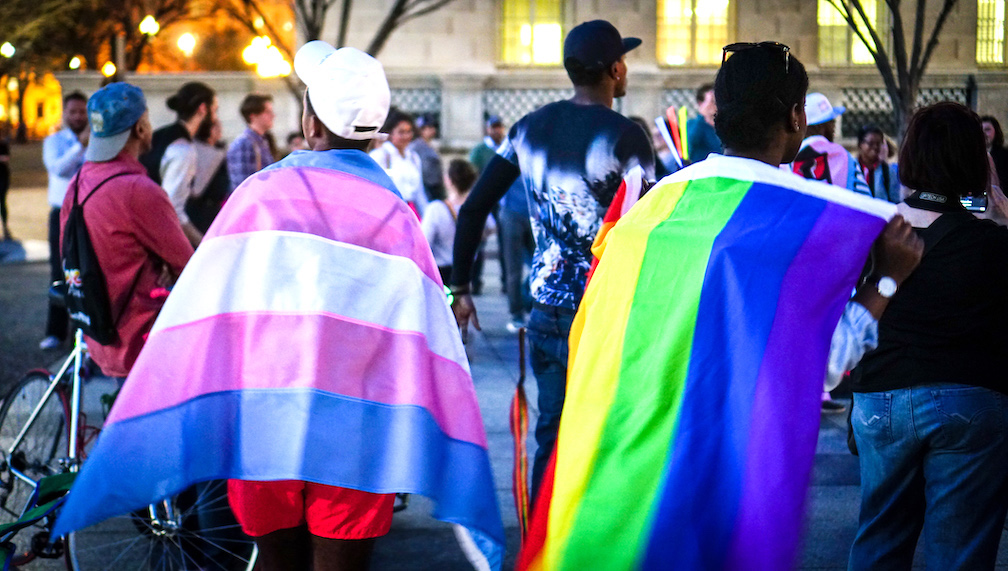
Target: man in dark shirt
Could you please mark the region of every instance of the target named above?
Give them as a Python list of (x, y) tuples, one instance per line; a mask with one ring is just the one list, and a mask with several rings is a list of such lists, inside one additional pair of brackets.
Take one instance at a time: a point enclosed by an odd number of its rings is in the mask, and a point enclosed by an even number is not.
[(470, 272), (487, 214), (520, 175), (525, 185), (536, 246), (532, 264), (531, 292), (534, 302), (528, 325), (532, 367), (539, 387), (539, 416), (536, 428), (537, 449), (533, 469), (533, 498), (537, 494), (540, 481), (553, 449), (565, 393), (568, 337), (574, 315), (583, 294), (592, 257), (590, 249), (605, 213), (628, 169), (642, 165), (649, 180), (654, 179), (654, 159), (650, 141), (641, 127), (611, 109), (614, 98), (625, 96), (627, 80), (626, 52), (642, 44), (639, 38), (623, 38), (611, 23), (596, 19), (573, 28), (564, 42), (564, 64), (576, 91), (572, 99), (551, 103), (523, 117), (511, 129), (498, 152), (487, 165), (475, 187), (459, 213), (451, 283), (456, 317), (465, 340), (470, 319), (479, 328), (474, 306), (469, 294)]

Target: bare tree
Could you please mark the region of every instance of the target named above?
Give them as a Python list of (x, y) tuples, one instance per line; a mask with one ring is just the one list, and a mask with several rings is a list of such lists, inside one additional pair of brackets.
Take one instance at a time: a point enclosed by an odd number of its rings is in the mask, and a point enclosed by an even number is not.
[[(345, 46), (354, 0), (294, 0), (293, 5), (296, 18), (305, 41), (322, 39), (328, 13), (333, 6), (339, 5), (338, 21), (339, 25), (334, 45), (340, 47)], [(454, 0), (395, 0), (365, 51), (375, 57), (382, 50), (394, 31), (405, 23), (428, 14), (445, 6)], [(232, 0), (222, 6), (224, 11), (254, 34), (260, 34), (260, 25), (288, 61), (293, 61), (295, 48), (282, 40), (282, 36), (271, 21), (260, 0)], [(301, 86), (293, 77), (283, 77), (287, 88), (296, 97), (300, 97)]]
[(887, 53), (882, 38), (867, 16), (861, 0), (827, 0), (841, 14), (850, 28), (871, 54), (880, 73), (892, 103), (895, 124), (900, 128), (900, 135), (904, 132), (914, 109), (920, 86), (946, 20), (959, 0), (942, 0), (938, 14), (924, 44), (928, 0), (916, 0), (913, 16), (912, 40), (908, 42), (904, 20), (904, 11), (900, 0), (884, 0), (891, 14), (892, 53)]

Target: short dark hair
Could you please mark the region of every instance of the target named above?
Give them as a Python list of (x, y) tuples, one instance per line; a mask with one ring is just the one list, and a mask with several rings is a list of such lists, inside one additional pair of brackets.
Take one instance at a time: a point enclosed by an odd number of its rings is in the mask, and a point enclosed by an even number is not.
[(71, 92), (64, 96), (63, 101), (64, 106), (70, 101), (80, 101), (86, 104), (88, 99), (80, 90), (76, 90)]
[(415, 124), (412, 115), (397, 109), (392, 109), (389, 114), (384, 124), (380, 130), (380, 132), (388, 134), (398, 125), (403, 122), (406, 122), (410, 124), (411, 128), (415, 128)]
[[(315, 117), (322, 125), (326, 134), (326, 141), (330, 147), (337, 149), (352, 149), (364, 151), (370, 146), (371, 139), (361, 140), (355, 140), (343, 138), (335, 134), (324, 125), (318, 117), (313, 108), (306, 88), (303, 100), (305, 108), (305, 112), (308, 117)], [(288, 142), (292, 139), (288, 136)]]
[(899, 153), (899, 177), (903, 185), (914, 190), (925, 190), (956, 199), (960, 196), (982, 191), (988, 183), (988, 165), (986, 145), (979, 116), (963, 104), (952, 102), (942, 102), (918, 110), (911, 118)]
[(454, 187), (461, 193), (467, 192), (471, 189), (477, 178), (477, 172), (475, 168), (469, 161), (462, 159), (454, 159), (450, 161), (447, 172), (448, 177)]
[(715, 131), (726, 149), (745, 151), (763, 148), (768, 144), (773, 126), (790, 123), (790, 113), (795, 105), (802, 107), (808, 87), (808, 76), (802, 64), (794, 55), (772, 46), (759, 46), (735, 52), (721, 67), (716, 77), (714, 87), (716, 104), (718, 109), (715, 119)]
[(167, 107), (178, 114), (179, 120), (186, 121), (194, 116), (201, 105), (205, 103), (209, 108), (215, 96), (214, 90), (202, 82), (188, 82), (180, 87), (178, 92), (169, 97), (166, 103)]
[(859, 146), (870, 134), (877, 134), (884, 140), (885, 134), (881, 127), (873, 123), (869, 123), (861, 126), (858, 131), (857, 136), (857, 142)]
[(1000, 124), (996, 118), (990, 115), (985, 115), (980, 118), (982, 123), (989, 123), (993, 126), (995, 133), (992, 143), (993, 147), (1004, 147), (1004, 134)]
[(714, 83), (705, 83), (697, 89), (695, 96), (696, 102), (698, 104), (702, 103), (706, 97), (707, 93), (714, 90)]
[(586, 67), (580, 62), (573, 58), (567, 58), (564, 65), (568, 75), (573, 85), (578, 86), (594, 86), (600, 84), (609, 68), (609, 66), (603, 67)]
[(272, 102), (274, 98), (270, 95), (248, 94), (243, 100), (240, 106), (240, 112), (246, 123), (250, 123), (252, 115), (257, 115), (263, 113), (266, 107), (266, 102)]

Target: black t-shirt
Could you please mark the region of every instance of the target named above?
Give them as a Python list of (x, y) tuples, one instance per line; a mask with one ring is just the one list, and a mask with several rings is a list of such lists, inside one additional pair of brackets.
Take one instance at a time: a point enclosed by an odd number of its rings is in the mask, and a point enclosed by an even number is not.
[[(477, 243), (487, 205), (495, 204), (505, 193), (519, 173), (527, 193), (531, 221), (536, 243), (530, 279), (531, 293), (536, 302), (575, 310), (583, 293), (592, 258), (590, 247), (600, 227), (602, 218), (626, 173), (635, 166), (641, 166), (648, 180), (654, 180), (654, 157), (649, 137), (640, 126), (604, 105), (581, 105), (568, 100), (548, 104), (522, 118), (513, 126), (497, 153), (511, 166), (507, 173), (495, 176), (496, 169), (488, 167), (460, 212), (455, 251), (454, 283), (467, 283), (470, 276), (466, 262), (473, 248), (460, 248), (463, 243)], [(476, 223), (469, 224), (470, 213), (478, 214)]]
[[(861, 363), (861, 378), (853, 385), (856, 392), (886, 391), (932, 383), (950, 382), (983, 387), (1008, 394), (1008, 379), (1003, 366), (1003, 352), (1008, 344), (1008, 271), (1008, 229), (989, 221), (971, 220), (952, 230), (925, 255), (919, 267), (899, 288), (879, 321), (879, 344), (877, 349), (865, 355)], [(926, 234), (926, 230), (917, 230), (919, 235)]]

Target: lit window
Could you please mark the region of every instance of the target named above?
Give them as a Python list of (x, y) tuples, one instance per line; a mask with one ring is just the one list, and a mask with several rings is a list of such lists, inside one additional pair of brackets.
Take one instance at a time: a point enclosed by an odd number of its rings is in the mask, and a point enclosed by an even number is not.
[(659, 62), (668, 65), (717, 65), (721, 63), (722, 47), (729, 43), (729, 16), (730, 0), (657, 0), (657, 57)]
[(977, 27), (976, 60), (978, 64), (995, 65), (1005, 65), (1006, 4), (1005, 0), (977, 0)]
[(523, 65), (556, 65), (562, 63), (563, 30), (561, 25), (563, 10), (563, 0), (505, 0), (502, 5), (501, 48), (501, 61), (506, 64)]
[[(829, 0), (818, 0), (818, 48), (819, 64), (825, 65), (874, 64), (874, 59), (869, 50), (849, 27), (843, 16)], [(880, 11), (884, 10), (884, 4), (875, 0), (861, 0), (864, 11), (872, 28), (879, 32)], [(874, 49), (875, 45), (868, 28), (857, 13), (854, 13), (860, 31)]]

